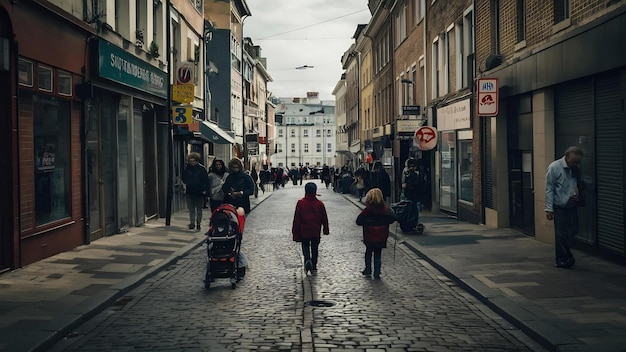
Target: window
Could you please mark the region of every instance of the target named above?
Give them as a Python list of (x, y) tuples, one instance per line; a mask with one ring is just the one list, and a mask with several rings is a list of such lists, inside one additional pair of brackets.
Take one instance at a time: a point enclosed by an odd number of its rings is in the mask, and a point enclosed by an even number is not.
[(436, 99), (439, 95), (440, 83), (440, 64), (441, 66), (440, 57), (440, 51), (439, 53), (440, 48), (439, 37), (436, 37), (433, 42), (432, 47), (432, 99)]
[(304, 129), (303, 132), (303, 136), (305, 137), (309, 137), (309, 133), (308, 129)]
[(332, 136), (332, 132), (331, 129), (327, 129), (329, 130), (326, 130), (326, 135), (327, 137), (331, 137)]
[(317, 143), (316, 146), (316, 152), (318, 153), (322, 152), (322, 147), (321, 143)]
[(296, 151), (295, 147), (295, 143), (291, 143), (291, 153), (295, 153)]
[(304, 143), (304, 152), (307, 153), (309, 152), (309, 143)]
[(280, 128), (278, 130), (278, 137), (282, 138), (283, 136), (284, 138), (283, 130), (284, 129)]
[(38, 88), (43, 91), (48, 92), (52, 92), (53, 88), (53, 70), (50, 68), (43, 66), (38, 66)]
[(276, 147), (278, 153), (282, 153), (283, 152), (283, 148), (282, 144), (278, 143), (277, 142)]
[(33, 87), (34, 82), (33, 77), (33, 62), (25, 60), (20, 58), (19, 61), (19, 84), (24, 86)]
[[(472, 164), (473, 160), (472, 153), (472, 140), (459, 140), (459, 190), (459, 199), (473, 204), (473, 168)], [(468, 132), (472, 133), (470, 131), (463, 131), (463, 133)], [(461, 132), (458, 137), (461, 138)]]
[(517, 9), (516, 13), (517, 19), (517, 43), (524, 41), (526, 38), (526, 0), (518, 0), (516, 5)]
[(406, 7), (407, 9), (406, 3), (399, 11), (396, 18), (396, 33), (397, 35), (396, 42), (398, 45), (406, 38), (407, 34)]
[(328, 153), (332, 152), (332, 145), (331, 143), (327, 143), (327, 152), (330, 152)]
[(320, 129), (317, 129), (316, 132), (316, 137), (321, 137), (322, 135), (322, 133)]
[(70, 73), (62, 71), (58, 71), (58, 92), (60, 95), (71, 96), (72, 94), (72, 77)]
[(291, 128), (293, 129), (290, 129), (290, 137), (294, 137), (296, 136), (295, 129)]
[[(35, 167), (35, 195), (34, 199), (36, 224), (41, 225), (65, 218), (70, 216), (70, 198), (71, 194), (70, 185), (71, 167), (70, 139), (70, 102), (39, 95), (32, 95), (34, 127), (33, 134), (34, 138), (33, 142)], [(26, 98), (21, 101), (30, 101)]]
[(416, 26), (424, 17), (425, 9), (425, 0), (414, 0), (414, 4), (415, 22)]
[(473, 17), (473, 8), (469, 7), (465, 12), (462, 20), (457, 23), (457, 30), (455, 31), (456, 39), (456, 86), (457, 90), (467, 87), (472, 83), (473, 78), (474, 56), (474, 40)]
[(448, 27), (448, 28), (443, 39), (445, 44), (445, 51), (443, 55), (443, 76), (442, 80), (444, 85), (443, 90), (444, 94), (450, 93), (452, 86), (451, 82), (452, 78), (450, 74), (450, 66), (451, 56), (454, 52), (452, 32), (454, 28), (454, 24)]
[(554, 3), (554, 24), (559, 23), (570, 17), (570, 0), (555, 0)]
[(493, 46), (495, 55), (500, 53), (500, 0), (493, 0), (492, 6), (493, 6), (492, 10), (493, 16), (492, 15), (493, 25)]

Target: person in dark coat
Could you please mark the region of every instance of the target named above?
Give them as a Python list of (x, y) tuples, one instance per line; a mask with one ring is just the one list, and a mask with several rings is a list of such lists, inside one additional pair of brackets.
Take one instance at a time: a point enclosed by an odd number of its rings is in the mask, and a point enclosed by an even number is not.
[(372, 275), (372, 256), (373, 258), (374, 267), (373, 274), (375, 279), (380, 279), (382, 260), (382, 248), (386, 248), (387, 240), (389, 233), (389, 225), (398, 220), (393, 211), (386, 206), (383, 197), (382, 191), (376, 187), (367, 192), (365, 202), (366, 206), (357, 217), (356, 224), (363, 227), (363, 241), (366, 247), (365, 256), (365, 268), (361, 273), (368, 278)]
[(210, 192), (210, 203), (211, 211), (213, 211), (220, 205), (224, 203), (224, 194), (222, 191), (222, 189), (224, 182), (229, 175), (223, 160), (218, 158), (215, 158), (212, 163), (211, 167), (209, 168)]
[(305, 196), (297, 202), (292, 225), (292, 232), (293, 240), (301, 243), (305, 266), (305, 270), (312, 273), (317, 271), (318, 256), (318, 252), (322, 231), (325, 236), (329, 234), (328, 218), (325, 207), (323, 202), (316, 198), (317, 186), (312, 182), (308, 182), (305, 186)]
[(386, 204), (389, 204), (391, 195), (391, 183), (389, 174), (386, 171), (380, 161), (374, 163), (373, 169), (371, 175), (371, 188), (379, 188), (383, 194), (383, 198)]
[(205, 197), (208, 193), (210, 186), (207, 170), (205, 168), (200, 162), (201, 157), (200, 157), (199, 153), (193, 152), (187, 156), (187, 164), (182, 174), (182, 180), (186, 187), (186, 198), (189, 211), (189, 219), (190, 217), (189, 229), (193, 229), (200, 230), (202, 218), (204, 202)]
[(229, 203), (236, 207), (242, 207), (247, 215), (250, 212), (251, 208), (249, 197), (254, 195), (254, 181), (247, 173), (243, 171), (243, 164), (239, 159), (233, 158), (228, 165), (230, 172), (223, 185), (222, 190), (225, 196), (225, 203)]

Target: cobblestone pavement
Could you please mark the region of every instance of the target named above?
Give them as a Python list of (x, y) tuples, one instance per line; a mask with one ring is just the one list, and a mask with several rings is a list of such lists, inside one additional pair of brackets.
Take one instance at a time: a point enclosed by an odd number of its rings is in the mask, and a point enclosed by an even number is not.
[(233, 291), (227, 279), (217, 279), (208, 290), (203, 289), (203, 280), (206, 258), (205, 246), (197, 248), (174, 264), (148, 280), (54, 346), (53, 351), (129, 351), (142, 350), (167, 351), (387, 351), (543, 351), (534, 342), (487, 308), (404, 246), (395, 245), (392, 237), (383, 254), (382, 281), (362, 277), (364, 247), (361, 241), (361, 228), (353, 224), (359, 209), (342, 196), (322, 187), (318, 190), (329, 214), (331, 235), (322, 237), (317, 276), (303, 273), (300, 246), (291, 240), (290, 228), (296, 200), (303, 196), (303, 185), (278, 190), (248, 216), (244, 233), (243, 249), (250, 263), (246, 276)]

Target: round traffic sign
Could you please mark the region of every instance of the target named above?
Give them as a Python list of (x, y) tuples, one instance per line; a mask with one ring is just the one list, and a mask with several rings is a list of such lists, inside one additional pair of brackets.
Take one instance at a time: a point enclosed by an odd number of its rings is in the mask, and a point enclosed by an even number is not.
[(422, 126), (416, 131), (414, 136), (417, 143), (419, 149), (425, 151), (431, 150), (435, 148), (437, 144), (437, 132), (436, 128), (428, 126)]
[(177, 82), (181, 84), (186, 84), (193, 83), (193, 68), (188, 64), (183, 64), (178, 68), (177, 73)]

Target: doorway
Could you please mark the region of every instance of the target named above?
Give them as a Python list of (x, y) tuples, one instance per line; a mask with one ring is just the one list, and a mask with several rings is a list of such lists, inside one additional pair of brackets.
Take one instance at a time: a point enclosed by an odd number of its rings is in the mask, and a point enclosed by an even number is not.
[[(14, 210), (13, 205), (13, 196), (12, 184), (13, 186), (12, 170), (14, 170), (12, 150), (12, 127), (14, 115), (11, 102), (11, 80), (12, 74), (10, 69), (15, 63), (10, 60), (6, 64), (10, 70), (4, 70), (0, 67), (0, 166), (4, 171), (0, 173), (0, 192), (3, 196), (0, 199), (0, 270), (11, 268), (13, 261), (13, 241), (14, 235), (12, 218)], [(8, 16), (4, 10), (0, 8), (0, 45), (9, 44), (6, 46), (13, 50), (12, 41), (9, 39), (13, 37), (11, 23)], [(6, 57), (11, 58), (15, 56), (11, 53), (7, 53)]]

